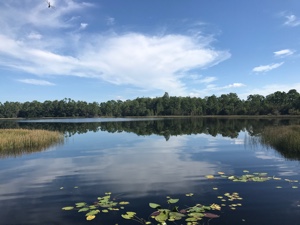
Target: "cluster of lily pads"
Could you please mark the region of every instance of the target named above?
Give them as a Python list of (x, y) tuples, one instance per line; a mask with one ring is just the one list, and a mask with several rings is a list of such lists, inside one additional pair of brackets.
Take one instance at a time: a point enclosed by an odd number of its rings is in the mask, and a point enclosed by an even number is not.
[[(251, 174), (250, 173), (248, 170), (243, 170), (243, 172), (244, 174), (240, 176), (234, 175), (225, 175), (225, 173), (223, 172), (218, 172), (218, 175), (222, 178), (226, 178), (234, 182), (263, 182), (271, 180), (283, 180), (282, 178), (273, 176), (268, 176), (268, 173), (261, 173), (255, 172)], [(300, 182), (297, 180), (284, 179), (284, 181), (296, 184)], [(206, 175), (207, 180), (208, 179), (213, 179), (217, 177), (214, 175)], [(298, 188), (298, 186), (297, 185), (293, 185), (292, 188)], [(281, 186), (276, 186), (276, 188), (281, 188)]]
[(95, 219), (96, 215), (100, 213), (100, 212), (104, 213), (108, 213), (111, 211), (117, 211), (121, 209), (124, 209), (124, 205), (126, 205), (130, 203), (126, 201), (124, 201), (118, 202), (111, 198), (111, 192), (106, 192), (104, 196), (100, 197), (97, 198), (97, 201), (90, 205), (85, 202), (81, 202), (75, 203), (75, 206), (67, 206), (62, 208), (62, 210), (76, 210), (79, 212), (84, 212), (86, 217), (86, 220), (91, 220)]
[[(149, 203), (149, 208), (154, 209), (147, 219), (138, 217), (136, 212), (126, 211), (121, 216), (123, 219), (136, 221), (142, 224), (156, 224), (165, 225), (170, 222), (180, 221), (180, 224), (193, 225), (199, 224), (201, 220), (206, 218), (208, 220), (220, 217), (215, 211), (220, 211), (222, 207), (228, 206), (231, 210), (235, 210), (242, 205), (240, 201), (244, 199), (236, 192), (231, 193), (226, 193), (217, 197), (217, 198), (221, 200), (221, 205), (215, 203), (208, 205), (203, 205), (198, 203), (193, 206), (181, 209), (176, 205), (180, 199), (167, 196), (167, 207), (163, 207), (159, 204), (153, 202)], [(68, 206), (61, 208), (64, 210), (76, 210), (85, 213), (86, 220), (94, 220), (99, 213), (108, 213), (111, 211), (125, 210), (125, 206), (130, 203), (126, 201), (116, 201), (116, 198), (111, 197), (111, 192), (107, 192), (104, 196), (97, 198), (97, 201), (90, 205), (85, 202), (81, 202), (75, 203), (75, 206)], [(291, 183), (293, 188), (298, 188), (298, 180), (283, 179), (275, 176), (270, 176), (266, 173), (251, 173), (247, 170), (244, 170), (242, 175), (239, 176), (235, 175), (227, 175), (223, 172), (218, 172), (218, 175), (206, 175), (206, 179), (224, 178), (234, 182), (263, 182), (271, 180), (282, 180)], [(184, 196), (189, 197), (194, 196), (194, 193), (188, 193)], [(213, 190), (218, 190), (218, 188), (214, 186)], [(231, 202), (227, 206), (225, 202)], [(281, 186), (276, 186), (276, 188), (281, 188)]]
[[(163, 225), (167, 224), (168, 221), (172, 222), (182, 220), (184, 219), (187, 225), (195, 225), (199, 223), (197, 222), (203, 219), (207, 218), (211, 219), (220, 217), (219, 215), (209, 212), (215, 210), (221, 210), (221, 206), (214, 203), (209, 206), (201, 205), (202, 204), (197, 204), (191, 207), (181, 209), (177, 206), (171, 205), (177, 203), (180, 199), (174, 199), (168, 196), (167, 197), (167, 202), (169, 206), (168, 208), (163, 208), (160, 204), (154, 203), (149, 203), (149, 206), (153, 209), (155, 209), (155, 211), (151, 213), (149, 221), (137, 217), (135, 212), (127, 212), (121, 215), (124, 219), (131, 219), (141, 223), (142, 224), (156, 224), (151, 221), (153, 219), (160, 224)], [(188, 196), (193, 196), (193, 192), (185, 195)]]
[[(242, 198), (241, 198), (237, 192), (232, 192), (234, 193), (229, 194), (231, 193), (225, 193), (223, 198), (223, 196), (218, 196), (219, 200), (220, 198), (222, 202), (226, 202), (228, 201), (233, 203), (228, 205), (230, 209), (234, 210), (238, 207), (242, 206), (242, 204), (240, 202), (236, 203), (232, 201), (236, 201), (244, 199)], [(226, 204), (224, 203), (222, 203), (221, 206), (226, 206)]]
[[(197, 204), (193, 206), (187, 208), (179, 209), (179, 206), (174, 206), (180, 200), (167, 196), (168, 208), (163, 208), (160, 204), (154, 203), (149, 203), (149, 207), (156, 210), (149, 215), (148, 220), (138, 217), (136, 212), (128, 211), (121, 215), (121, 217), (128, 220), (132, 220), (138, 222), (142, 224), (157, 224), (153, 221), (155, 221), (162, 225), (166, 225), (168, 221), (172, 222), (181, 220), (185, 221), (187, 225), (196, 225), (201, 220), (205, 218), (212, 219), (220, 216), (211, 212), (214, 211), (221, 211), (221, 206), (214, 203), (210, 205), (205, 205)], [(130, 203), (125, 201), (118, 202), (111, 198), (111, 192), (107, 192), (103, 197), (98, 197), (97, 201), (90, 205), (85, 202), (81, 202), (75, 203), (75, 206), (67, 206), (62, 208), (62, 210), (76, 210), (79, 212), (84, 212), (87, 220), (94, 220), (99, 213), (108, 213), (111, 211), (117, 211), (124, 208), (125, 204), (126, 205)], [(189, 193), (185, 196), (190, 197), (194, 195), (193, 193)]]

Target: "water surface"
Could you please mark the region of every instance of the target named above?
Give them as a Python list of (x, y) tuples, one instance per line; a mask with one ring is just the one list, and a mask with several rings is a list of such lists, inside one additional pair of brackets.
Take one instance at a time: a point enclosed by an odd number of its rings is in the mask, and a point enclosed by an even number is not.
[[(167, 207), (166, 196), (181, 199), (177, 204), (182, 208), (199, 203), (206, 205), (224, 203), (218, 197), (228, 193), (237, 192), (244, 199), (239, 201), (242, 205), (233, 210), (229, 207), (230, 201), (219, 211), (213, 211), (221, 217), (209, 221), (209, 224), (234, 225), (285, 225), (298, 224), (300, 217), (300, 184), (294, 180), (300, 180), (299, 161), (291, 158), (286, 158), (271, 148), (267, 149), (251, 141), (250, 136), (258, 133), (263, 126), (277, 123), (289, 123), (289, 121), (246, 121), (173, 119), (155, 120), (104, 120), (81, 119), (64, 121), (58, 120), (16, 121), (2, 126), (41, 128), (62, 131), (67, 135), (64, 145), (53, 146), (45, 151), (11, 157), (0, 158), (0, 224), (10, 225), (67, 224), (139, 224), (135, 222), (122, 219), (120, 215), (127, 211), (136, 211), (140, 217), (146, 218), (154, 211), (148, 205), (151, 201)], [(93, 221), (86, 221), (84, 214), (73, 211), (63, 211), (62, 207), (72, 205), (82, 201), (92, 204), (99, 196), (103, 196), (105, 192), (111, 192), (118, 200), (131, 202), (122, 212), (116, 211), (108, 214), (100, 213)], [(281, 177), (281, 181), (273, 180), (265, 182), (233, 182), (216, 174), (221, 171), (229, 175), (243, 175), (247, 169), (250, 173), (265, 172), (270, 176)], [(206, 179), (207, 174), (214, 174), (216, 179)], [(185, 193), (194, 193), (194, 197), (186, 197)], [(283, 179), (292, 180), (296, 182), (289, 182)], [(208, 224), (206, 220), (201, 223)]]

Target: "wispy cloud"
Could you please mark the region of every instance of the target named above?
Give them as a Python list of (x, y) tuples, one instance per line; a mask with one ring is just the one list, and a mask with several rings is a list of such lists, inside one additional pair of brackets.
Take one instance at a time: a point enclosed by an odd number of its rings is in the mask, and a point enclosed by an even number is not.
[(18, 81), (23, 83), (35, 85), (48, 86), (52, 86), (56, 84), (49, 82), (45, 80), (29, 79), (19, 79)]
[(193, 97), (200, 97), (211, 96), (212, 94), (219, 95), (224, 94), (224, 90), (232, 90), (238, 88), (245, 87), (246, 85), (242, 83), (234, 83), (223, 86), (218, 86), (215, 84), (209, 84), (204, 88), (200, 90), (193, 90), (193, 92), (190, 92), (189, 95)]
[(108, 17), (106, 20), (106, 24), (109, 26), (111, 26), (115, 24), (115, 18), (111, 17)]
[(35, 39), (39, 40), (43, 37), (42, 36), (40, 33), (34, 32), (30, 32), (30, 34), (28, 34), (27, 38), (31, 39)]
[(300, 25), (300, 19), (295, 16), (296, 15), (291, 14), (289, 15), (287, 15), (285, 16), (286, 20), (284, 23), (284, 25), (291, 26), (291, 27), (295, 27)]
[(189, 76), (190, 80), (191, 78), (194, 84), (206, 84), (216, 81), (217, 79), (216, 77), (208, 76), (207, 77), (200, 75), (193, 74)]
[(294, 53), (294, 51), (290, 49), (284, 49), (282, 50), (281, 50), (274, 52), (274, 56), (277, 57), (285, 57), (291, 55), (295, 54)]
[(263, 65), (253, 68), (253, 70), (251, 71), (256, 72), (267, 72), (277, 68), (284, 64), (284, 62), (280, 62), (282, 63), (276, 63), (267, 65)]
[[(79, 47), (76, 55), (65, 55), (54, 53), (45, 49), (38, 49), (29, 47), (26, 43), (14, 40), (5, 36), (0, 36), (0, 58), (6, 58), (5, 65), (29, 73), (39, 75), (65, 75), (96, 78), (102, 79), (108, 82), (119, 85), (128, 84), (140, 88), (166, 90), (177, 90), (179, 94), (183, 94), (185, 87), (181, 80), (184, 76), (187, 76), (189, 70), (197, 68), (205, 68), (216, 64), (230, 57), (230, 53), (226, 51), (219, 51), (215, 50), (208, 45), (204, 46), (203, 43), (194, 37), (180, 35), (148, 36), (138, 33), (130, 33), (122, 35), (87, 37), (90, 41), (83, 41), (84, 44)], [(68, 40), (65, 39), (65, 45), (68, 45)]]

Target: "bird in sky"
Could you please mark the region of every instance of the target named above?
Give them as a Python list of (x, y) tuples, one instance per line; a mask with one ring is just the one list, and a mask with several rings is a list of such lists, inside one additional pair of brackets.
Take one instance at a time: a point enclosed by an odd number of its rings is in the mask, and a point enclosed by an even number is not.
[(51, 2), (47, 0), (48, 8), (53, 8), (54, 7), (51, 3)]

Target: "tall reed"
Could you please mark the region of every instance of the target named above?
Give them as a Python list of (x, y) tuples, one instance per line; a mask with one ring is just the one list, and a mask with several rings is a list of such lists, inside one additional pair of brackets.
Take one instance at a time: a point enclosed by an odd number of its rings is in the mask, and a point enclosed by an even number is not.
[(278, 126), (266, 127), (263, 131), (261, 135), (261, 139), (260, 140), (263, 145), (271, 146), (285, 156), (292, 156), (292, 155), (297, 158), (300, 158), (300, 125), (291, 125), (289, 126)]
[(15, 156), (25, 153), (35, 152), (37, 151), (41, 151), (55, 144), (63, 143), (64, 139), (63, 134), (56, 131), (39, 130), (19, 129), (0, 129), (0, 157)]

